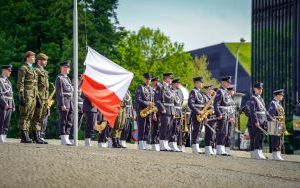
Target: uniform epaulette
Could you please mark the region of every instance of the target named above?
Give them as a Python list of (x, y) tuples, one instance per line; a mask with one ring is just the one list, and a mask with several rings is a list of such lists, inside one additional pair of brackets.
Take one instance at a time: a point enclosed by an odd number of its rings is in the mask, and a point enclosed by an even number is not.
[(19, 70), (24, 71), (28, 71), (28, 67), (26, 65), (22, 65), (19, 69)]

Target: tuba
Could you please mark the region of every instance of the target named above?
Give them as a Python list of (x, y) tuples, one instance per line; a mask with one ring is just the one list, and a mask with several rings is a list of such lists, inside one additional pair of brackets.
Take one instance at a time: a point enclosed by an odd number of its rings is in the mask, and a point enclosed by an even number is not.
[(48, 103), (47, 107), (48, 107), (49, 110), (51, 107), (54, 103), (53, 96), (54, 98), (55, 91), (56, 93), (55, 87), (53, 83), (49, 83), (52, 85), (53, 89), (53, 90), (49, 97), (47, 101)]
[(210, 115), (214, 114), (214, 110), (211, 107), (212, 104), (216, 96), (216, 92), (213, 92), (211, 99), (210, 99), (204, 107), (202, 111), (203, 111), (203, 114), (200, 114), (196, 116), (198, 122), (202, 122), (205, 119)]
[(159, 112), (158, 111), (157, 107), (153, 104), (151, 105), (149, 105), (149, 106), (145, 108), (140, 111), (140, 115), (143, 119), (144, 118), (153, 113)]

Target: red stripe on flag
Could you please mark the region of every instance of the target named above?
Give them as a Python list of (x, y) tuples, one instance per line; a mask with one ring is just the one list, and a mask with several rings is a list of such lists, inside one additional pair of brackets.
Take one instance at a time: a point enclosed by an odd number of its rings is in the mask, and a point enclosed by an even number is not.
[(108, 89), (102, 84), (95, 81), (86, 75), (83, 75), (83, 83), (81, 87), (82, 91), (92, 104), (96, 106), (101, 113), (103, 114), (104, 118), (108, 121), (110, 126), (113, 127), (119, 110), (121, 101), (116, 94)]

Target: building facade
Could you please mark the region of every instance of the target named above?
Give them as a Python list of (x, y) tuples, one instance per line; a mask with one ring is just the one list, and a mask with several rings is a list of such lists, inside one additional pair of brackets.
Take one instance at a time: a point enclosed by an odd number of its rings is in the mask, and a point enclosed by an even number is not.
[[(293, 115), (293, 110), (295, 105), (300, 98), (300, 0), (252, 0), (252, 79), (252, 83), (259, 81), (265, 82), (264, 83), (265, 88), (264, 95), (265, 100), (269, 102), (272, 98), (272, 91), (281, 88), (285, 89), (286, 93), (284, 104), (287, 116), (287, 122), (289, 130), (292, 131), (293, 124), (291, 123), (299, 118)], [(295, 135), (299, 134), (294, 126)], [(300, 146), (297, 145), (296, 148)]]
[[(221, 77), (227, 75), (232, 76), (232, 82), (235, 83), (235, 75), (236, 57), (231, 53), (226, 44), (227, 43), (222, 43), (218, 44), (202, 48), (193, 50), (188, 52), (189, 53), (195, 58), (196, 57), (207, 56), (208, 60), (208, 69), (212, 74), (212, 76), (218, 80)], [(246, 94), (243, 98), (242, 104), (243, 104), (249, 99), (251, 92), (250, 94), (251, 82), (251, 76), (243, 67), (239, 62), (238, 67), (238, 74), (237, 87), (237, 91)]]

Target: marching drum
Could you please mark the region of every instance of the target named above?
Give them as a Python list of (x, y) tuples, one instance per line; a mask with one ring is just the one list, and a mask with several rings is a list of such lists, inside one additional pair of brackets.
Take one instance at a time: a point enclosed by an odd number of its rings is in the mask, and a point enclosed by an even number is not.
[(276, 120), (277, 121), (269, 121), (268, 124), (268, 131), (269, 135), (280, 136), (282, 133), (282, 126), (280, 122)]
[(183, 108), (187, 108), (188, 104), (189, 92), (187, 88), (181, 85), (179, 89), (181, 92), (183, 96), (183, 101), (182, 106)]

